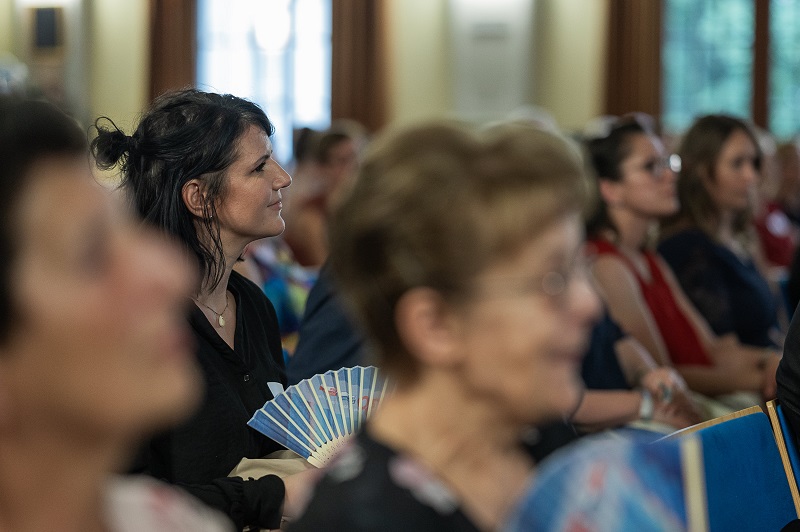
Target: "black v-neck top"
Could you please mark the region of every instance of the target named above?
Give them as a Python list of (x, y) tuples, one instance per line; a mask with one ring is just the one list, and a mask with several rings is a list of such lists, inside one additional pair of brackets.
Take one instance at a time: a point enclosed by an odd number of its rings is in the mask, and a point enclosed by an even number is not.
[(285, 387), (286, 378), (277, 317), (273, 306), (255, 284), (233, 270), (227, 286), (236, 303), (236, 328), (233, 349), (221, 338), (200, 309), (193, 305), (189, 319), (197, 346), (197, 358), (205, 383), (205, 394), (200, 406), (189, 420), (150, 441), (143, 458), (143, 471), (169, 482), (179, 484), (207, 503), (226, 512), (238, 526), (256, 524), (266, 528), (277, 528), (284, 496), (283, 483), (277, 476), (251, 482), (225, 478), (242, 458), (260, 458), (283, 447), (248, 426), (246, 421), (273, 396), (268, 386), (268, 382), (278, 382)]

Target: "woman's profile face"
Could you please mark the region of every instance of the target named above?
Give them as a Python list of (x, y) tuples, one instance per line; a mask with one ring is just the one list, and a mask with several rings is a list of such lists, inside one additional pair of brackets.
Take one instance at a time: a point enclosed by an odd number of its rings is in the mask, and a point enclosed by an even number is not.
[(757, 167), (758, 153), (755, 145), (748, 134), (737, 128), (724, 143), (714, 164), (713, 177), (705, 183), (707, 189), (712, 200), (719, 210), (736, 212), (748, 209), (753, 199), (759, 179), (759, 171)]
[(579, 375), (581, 361), (587, 349), (590, 332), (599, 312), (599, 302), (583, 267), (583, 227), (579, 215), (571, 214), (554, 223), (528, 244), (512, 259), (500, 262), (487, 269), (477, 280), (475, 301), (469, 303), (460, 315), (461, 350), (465, 353), (462, 380), (465, 389), (472, 396), (484, 397), (498, 408), (498, 412), (518, 422), (531, 423), (566, 415), (577, 406), (582, 386)]
[(185, 256), (164, 239), (134, 223), (106, 191), (92, 179), (86, 156), (48, 158), (36, 163), (27, 176), (29, 184), (21, 193), (15, 220), (18, 249), (11, 271), (12, 303), (19, 317), (13, 324), (9, 341), (0, 348), (0, 381), (11, 393), (16, 416), (94, 437), (129, 437), (173, 422), (185, 415), (199, 397), (199, 381), (184, 309), (194, 278)]
[(676, 213), (679, 207), (676, 185), (676, 176), (668, 164), (669, 160), (662, 143), (657, 137), (642, 133), (633, 135), (630, 139), (629, 154), (620, 164), (621, 179), (618, 183), (621, 204), (643, 217), (663, 217)]
[(240, 139), (236, 159), (227, 170), (225, 193), (216, 208), (223, 240), (227, 237), (247, 243), (266, 237), (276, 236), (282, 233), (286, 226), (280, 212), (283, 208), (281, 190), (291, 184), (291, 178), (273, 157), (272, 145), (266, 132), (257, 126), (250, 125)]

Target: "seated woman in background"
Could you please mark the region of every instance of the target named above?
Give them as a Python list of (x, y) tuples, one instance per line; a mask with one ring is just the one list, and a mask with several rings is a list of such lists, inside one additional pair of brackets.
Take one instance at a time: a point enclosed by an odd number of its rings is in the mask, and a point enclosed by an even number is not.
[(680, 209), (664, 223), (659, 252), (668, 263), (687, 296), (717, 335), (732, 335), (743, 344), (762, 347), (772, 347), (783, 344), (783, 334), (778, 323), (779, 299), (763, 273), (758, 238), (752, 221), (754, 192), (760, 177), (761, 152), (754, 134), (745, 122), (733, 117), (721, 115), (710, 115), (698, 119), (684, 135), (679, 149), (682, 165), (677, 187)]
[(578, 370), (599, 305), (579, 261), (583, 243), (580, 211), (585, 194), (584, 173), (579, 151), (564, 138), (523, 126), (508, 126), (476, 134), (456, 125), (430, 124), (385, 134), (371, 146), (354, 188), (333, 218), (331, 263), (345, 302), (351, 305), (376, 350), (380, 366), (396, 386), (351, 445), (338, 456), (301, 518), (289, 530), (496, 530), (530, 480), (533, 466), (519, 438), (526, 426), (562, 417), (575, 409), (581, 388)]
[(652, 235), (660, 218), (678, 212), (676, 177), (658, 137), (636, 120), (622, 120), (605, 136), (587, 141), (587, 146), (596, 177), (600, 197), (594, 212), (587, 220), (588, 252), (591, 256), (594, 278), (614, 320), (628, 333), (646, 348), (661, 366), (675, 365), (692, 390), (712, 396), (742, 391), (759, 392), (768, 399), (774, 396), (774, 373), (779, 357), (774, 351), (744, 346), (732, 335), (721, 337), (714, 335), (707, 323), (686, 297), (667, 266), (650, 248)]
[(139, 227), (92, 178), (85, 135), (78, 124), (48, 103), (0, 98), (0, 324), (0, 530), (20, 532), (55, 530), (71, 532), (208, 531), (231, 530), (226, 519), (183, 494), (148, 478), (116, 477), (112, 473), (122, 470), (141, 439), (186, 417), (199, 401), (200, 383), (183, 314), (193, 277), (185, 256), (154, 232)]
[(328, 222), (331, 211), (357, 169), (359, 152), (362, 135), (345, 126), (333, 126), (329, 129), (318, 133), (309, 141), (313, 165), (308, 168), (300, 178), (304, 180), (300, 189), (291, 192), (286, 208), (287, 229), (282, 237), (291, 249), (297, 262), (302, 266), (320, 268), (328, 255)]
[(187, 422), (151, 440), (135, 469), (178, 484), (211, 505), (225, 511), (240, 529), (250, 525), (277, 529), (283, 515), (291, 516), (297, 512), (298, 491), (304, 483), (303, 472), (282, 479), (272, 474), (256, 479), (226, 478), (243, 458), (256, 459), (281, 449), (279, 445), (246, 425), (253, 413), (282, 389), (286, 382), (283, 355), (275, 310), (260, 288), (232, 269), (250, 242), (283, 232), (281, 192), (292, 181), (272, 156), (272, 124), (258, 105), (234, 96), (187, 90), (162, 95), (144, 115), (132, 137), (97, 122), (98, 135), (91, 144), (100, 167), (122, 166), (123, 187), (141, 217), (181, 242), (199, 265), (201, 276), (194, 290), (189, 318), (207, 390), (200, 409)]
[(784, 179), (783, 164), (786, 156), (781, 153), (786, 149), (777, 145), (773, 135), (762, 128), (753, 127), (762, 155), (760, 177), (753, 209), (753, 224), (758, 240), (760, 254), (763, 258), (767, 278), (770, 282), (778, 284), (785, 281), (798, 242), (798, 229), (788, 216), (782, 205), (783, 195), (790, 192)]

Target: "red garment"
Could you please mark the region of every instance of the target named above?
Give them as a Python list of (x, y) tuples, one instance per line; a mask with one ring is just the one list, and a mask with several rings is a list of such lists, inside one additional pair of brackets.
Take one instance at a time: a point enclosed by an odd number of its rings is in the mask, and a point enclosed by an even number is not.
[(671, 290), (653, 253), (645, 250), (644, 254), (652, 280), (648, 282), (640, 276), (633, 264), (614, 244), (602, 239), (589, 240), (586, 250), (589, 256), (614, 255), (622, 259), (623, 263), (627, 265), (638, 281), (643, 297), (657, 325), (666, 345), (670, 358), (675, 365), (696, 365), (709, 366), (713, 365), (696, 331), (687, 317), (681, 310)]
[(792, 222), (777, 203), (769, 203), (762, 214), (754, 221), (765, 257), (772, 264), (787, 267), (791, 265), (795, 250), (795, 244), (792, 234)]

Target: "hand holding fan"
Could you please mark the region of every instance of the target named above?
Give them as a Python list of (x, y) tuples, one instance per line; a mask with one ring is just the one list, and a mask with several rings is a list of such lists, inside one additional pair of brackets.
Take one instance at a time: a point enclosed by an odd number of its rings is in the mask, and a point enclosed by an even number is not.
[(248, 425), (305, 458), (316, 467), (323, 467), (341, 447), (349, 436), (357, 431), (377, 407), (387, 392), (387, 383), (379, 374), (378, 368), (371, 366), (365, 367), (357, 366), (319, 374), (288, 387), (285, 391), (266, 403), (252, 417)]

